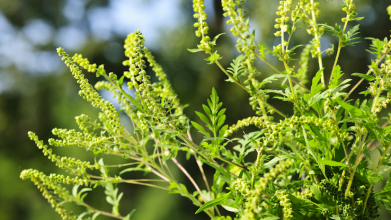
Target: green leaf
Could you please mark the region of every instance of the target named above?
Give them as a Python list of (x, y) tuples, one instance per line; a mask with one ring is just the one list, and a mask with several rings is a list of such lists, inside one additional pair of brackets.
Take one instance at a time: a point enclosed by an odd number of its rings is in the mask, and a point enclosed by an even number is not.
[(87, 193), (83, 194), (83, 193), (88, 191), (92, 191), (92, 189), (90, 188), (85, 188), (81, 190), (80, 190), (77, 196), (77, 198), (81, 201), (83, 201), (84, 197), (87, 196)]
[(222, 207), (228, 211), (233, 212), (238, 212), (239, 210), (240, 209), (229, 206), (221, 204)]
[(217, 35), (216, 35), (212, 41), (211, 43), (214, 45), (216, 45), (216, 42), (219, 37), (224, 34), (226, 33), (221, 33)]
[(229, 193), (228, 193), (221, 197), (210, 201), (201, 206), (195, 213), (196, 214), (197, 214), (202, 211), (208, 208), (210, 208), (225, 202), (225, 200), (227, 200), (231, 193), (230, 191)]
[(339, 104), (348, 112), (354, 117), (363, 118), (367, 117), (365, 113), (365, 112), (358, 108), (345, 102), (344, 102), (340, 99), (336, 99), (335, 101)]
[(136, 210), (137, 209), (133, 209), (123, 220), (130, 220), (130, 218)]
[(87, 211), (82, 213), (78, 216), (77, 220), (83, 220), (83, 217), (91, 213), (89, 212), (91, 211)]
[(98, 216), (102, 214), (102, 212), (98, 212), (94, 213), (94, 215), (92, 216), (92, 220), (95, 220)]
[(209, 138), (210, 136), (211, 135), (207, 132), (205, 130), (202, 126), (197, 123), (193, 121), (191, 121), (192, 125), (201, 133), (205, 135), (205, 136)]
[(330, 166), (335, 166), (346, 167), (347, 165), (343, 163), (330, 160), (318, 160), (318, 164), (319, 163)]
[(341, 72), (341, 68), (338, 64), (337, 67), (336, 65), (332, 74), (331, 82), (329, 86), (329, 88), (336, 88), (340, 82), (339, 80), (343, 75), (342, 70)]
[(280, 218), (276, 216), (273, 216), (269, 217), (263, 218), (260, 220), (280, 220)]
[(122, 174), (126, 172), (137, 171), (145, 171), (145, 169), (144, 168), (136, 167), (131, 167), (133, 168), (128, 168), (121, 171), (120, 174)]
[(218, 129), (224, 124), (226, 117), (227, 116), (223, 115), (219, 118), (216, 128), (217, 129)]
[(72, 194), (75, 198), (79, 197), (77, 195), (78, 187), (81, 185), (79, 184), (75, 185), (74, 185), (72, 190)]
[(187, 50), (193, 53), (201, 51), (203, 50), (201, 50), (197, 48), (198, 49), (189, 49)]
[(123, 85), (123, 82), (125, 75), (123, 75), (118, 82), (118, 85), (121, 89)]
[(372, 81), (375, 80), (375, 77), (371, 75), (368, 75), (360, 73), (354, 73), (351, 75), (356, 76), (357, 76), (364, 79), (368, 81)]
[(207, 117), (203, 114), (197, 111), (195, 111), (195, 112), (202, 121), (206, 124), (210, 126), (211, 126), (211, 124)]
[(324, 68), (323, 68), (319, 70), (316, 74), (312, 81), (311, 90), (311, 96), (313, 96), (319, 92), (322, 86), (322, 83), (318, 84), (321, 78), (322, 74)]
[(209, 117), (213, 115), (212, 114), (210, 108), (204, 104), (202, 106), (205, 112)]

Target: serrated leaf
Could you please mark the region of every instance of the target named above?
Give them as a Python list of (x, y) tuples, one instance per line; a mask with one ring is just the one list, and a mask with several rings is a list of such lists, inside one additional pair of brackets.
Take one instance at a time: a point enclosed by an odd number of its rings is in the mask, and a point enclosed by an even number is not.
[(351, 75), (356, 76), (357, 76), (364, 79), (368, 81), (372, 81), (375, 80), (375, 77), (371, 75), (368, 75), (360, 73), (354, 73)]
[(271, 83), (276, 80), (280, 78), (285, 78), (288, 76), (285, 74), (274, 74), (266, 78), (260, 83), (259, 87), (261, 87), (266, 84)]
[(330, 166), (334, 166), (347, 167), (347, 165), (343, 163), (330, 160), (318, 160), (318, 164), (319, 163)]
[(227, 70), (235, 79), (239, 78), (243, 73), (245, 69), (245, 66), (242, 66), (242, 59), (245, 57), (242, 55), (240, 55), (234, 59), (230, 65), (232, 67), (228, 67)]
[(225, 200), (227, 200), (231, 193), (230, 191), (229, 193), (228, 193), (221, 197), (210, 201), (201, 206), (195, 213), (196, 214), (197, 214), (202, 211), (208, 208), (210, 208), (225, 202)]

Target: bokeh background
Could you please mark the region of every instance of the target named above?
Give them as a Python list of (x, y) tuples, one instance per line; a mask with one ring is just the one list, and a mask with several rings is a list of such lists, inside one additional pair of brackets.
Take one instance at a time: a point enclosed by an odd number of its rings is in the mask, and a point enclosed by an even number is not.
[[(120, 75), (127, 69), (121, 65), (125, 58), (122, 45), (126, 35), (140, 28), (146, 39), (146, 45), (153, 53), (166, 72), (183, 104), (189, 104), (185, 112), (192, 120), (196, 120), (194, 110), (201, 111), (201, 104), (205, 102), (214, 86), (227, 109), (227, 123), (232, 124), (237, 120), (254, 114), (248, 104), (248, 95), (238, 87), (225, 81), (225, 75), (215, 66), (206, 64), (203, 53), (189, 53), (186, 48), (195, 48), (198, 40), (194, 35), (192, 4), (190, 0), (0, 0), (0, 220), (44, 220), (61, 219), (30, 181), (22, 181), (18, 176), (23, 169), (32, 168), (40, 170), (48, 174), (52, 172), (60, 172), (35, 146), (27, 137), (27, 131), (34, 131), (43, 140), (51, 138), (51, 128), (76, 128), (74, 117), (83, 113), (96, 118), (98, 110), (78, 96), (78, 86), (69, 71), (56, 54), (55, 49), (61, 45), (69, 54), (80, 53), (97, 64), (105, 64), (106, 69)], [(206, 214), (193, 215), (197, 208), (188, 200), (177, 195), (170, 195), (163, 191), (130, 185), (121, 185), (124, 196), (120, 209), (124, 214), (136, 208), (132, 220), (178, 219), (207, 219)], [(356, 3), (359, 16), (366, 16), (365, 20), (360, 21), (360, 43), (355, 47), (348, 47), (342, 50), (340, 64), (347, 77), (354, 72), (365, 73), (371, 58), (365, 51), (369, 44), (365, 37), (383, 38), (389, 37), (391, 24), (385, 9), (391, 3), (387, 0), (361, 0)], [(251, 15), (250, 25), (256, 30), (256, 38), (270, 47), (277, 44), (279, 40), (274, 37), (274, 21), (278, 1), (260, 0), (246, 3)], [(230, 27), (225, 24), (220, 2), (216, 0), (205, 0), (211, 36), (226, 32), (218, 41), (218, 49), (223, 56), (221, 63), (226, 67), (237, 54), (234, 48), (235, 40), (229, 32)], [(341, 8), (342, 0), (320, 1), (322, 12), (319, 22), (327, 21), (331, 26), (345, 16)], [(97, 207), (110, 211), (110, 206), (106, 203), (102, 189), (97, 189), (95, 193), (85, 198)], [(77, 149), (55, 149), (56, 153), (63, 155), (69, 155), (88, 160), (94, 159), (91, 154)], [(193, 159), (186, 161), (181, 153), (179, 159), (201, 184), (202, 181)], [(299, 29), (292, 40), (292, 44), (306, 44), (311, 38), (303, 29)], [(328, 45), (337, 43), (336, 37), (324, 35), (322, 39), (323, 49), (327, 49)], [(269, 101), (285, 113), (291, 113), (290, 106), (272, 99)], [(257, 63), (263, 78), (273, 74), (272, 70), (261, 63)], [(330, 72), (334, 55), (329, 58), (325, 57), (326, 72)], [(178, 180), (184, 182), (190, 190), (194, 190), (180, 172), (176, 171)], [(314, 73), (317, 64), (315, 58), (311, 62), (310, 78)], [(92, 84), (97, 81), (94, 75), (87, 75)], [(213, 170), (206, 168), (208, 178), (212, 178)], [(103, 92), (102, 96), (112, 101), (111, 95)], [(77, 212), (81, 212), (80, 207), (71, 207)], [(367, 85), (363, 84), (357, 91), (365, 89)], [(279, 68), (278, 61), (270, 59)], [(117, 158), (107, 158), (115, 163)], [(381, 113), (386, 117), (387, 109)], [(355, 77), (351, 83), (359, 81)], [(390, 219), (384, 214), (382, 219)], [(100, 215), (99, 220), (107, 219)], [(193, 131), (196, 138), (201, 137)], [(350, 27), (358, 23), (351, 23)]]

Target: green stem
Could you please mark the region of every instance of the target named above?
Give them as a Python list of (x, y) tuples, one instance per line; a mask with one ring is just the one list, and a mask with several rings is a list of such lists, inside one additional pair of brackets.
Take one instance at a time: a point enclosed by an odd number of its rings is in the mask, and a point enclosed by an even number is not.
[[(349, 180), (347, 188), (345, 192), (345, 197), (347, 197), (350, 191), (351, 186), (353, 181), (355, 172), (359, 162), (359, 156), (357, 156), (355, 163), (352, 170), (350, 174)], [(361, 155), (362, 150), (364, 145), (365, 145), (365, 140), (367, 136), (368, 132), (365, 132), (365, 133), (362, 140), (361, 141), (359, 148), (358, 153), (357, 155)]]
[(216, 158), (227, 163), (238, 167), (242, 169), (244, 169), (248, 171), (250, 170), (246, 167), (238, 164), (237, 164), (226, 159), (220, 156), (217, 156)]
[(342, 31), (342, 35), (340, 36), (339, 37), (339, 42), (338, 46), (337, 53), (334, 63), (331, 73), (330, 77), (330, 81), (331, 81), (333, 73), (338, 61), (340, 53), (340, 51), (342, 47), (342, 39), (347, 26), (347, 24), (349, 20), (349, 15), (350, 9), (352, 5), (353, 0), (351, 0), (349, 6), (349, 11), (347, 11), (347, 14), (345, 18), (346, 20), (344, 24), (344, 27)]
[[(322, 68), (323, 70), (323, 65), (321, 55), (321, 51), (319, 46), (316, 46), (316, 47), (318, 54), (318, 61), (320, 71)], [(315, 10), (313, 10), (311, 11), (312, 19), (314, 22), (313, 27), (317, 26), (316, 19)], [(320, 37), (318, 35), (317, 31), (315, 31), (314, 35), (316, 42), (314, 43), (320, 42)], [(322, 71), (321, 76), (321, 81), (323, 85), (325, 84), (324, 79), (324, 71)], [(311, 4), (313, 5), (314, 4), (314, 0), (311, 0)]]

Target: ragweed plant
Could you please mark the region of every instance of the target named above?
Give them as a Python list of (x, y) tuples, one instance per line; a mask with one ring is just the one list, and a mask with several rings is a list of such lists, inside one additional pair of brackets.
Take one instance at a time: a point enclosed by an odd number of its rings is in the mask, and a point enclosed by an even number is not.
[[(222, 216), (220, 210), (225, 209), (239, 220), (273, 219), (377, 219), (382, 205), (391, 211), (391, 180), (381, 189), (375, 192), (372, 186), (384, 179), (382, 175), (391, 167), (391, 135), (390, 116), (379, 119), (379, 114), (391, 101), (391, 39), (368, 39), (372, 42), (369, 51), (374, 57), (366, 73), (351, 74), (362, 79), (355, 85), (349, 85), (350, 79), (341, 80), (344, 73), (339, 64), (341, 48), (357, 44), (359, 25), (349, 28), (348, 23), (362, 19), (356, 15), (354, 0), (345, 0), (342, 9), (347, 15), (341, 19), (342, 24), (329, 25), (318, 19), (320, 12), (316, 0), (280, 1), (274, 25), (279, 44), (271, 48), (255, 40), (255, 31), (251, 30), (244, 0), (221, 0), (222, 7), (233, 36), (237, 38), (236, 50), (239, 54), (228, 68), (219, 63), (222, 57), (215, 48), (220, 34), (211, 39), (208, 35), (204, 0), (193, 0), (195, 35), (201, 39), (196, 49), (190, 49), (191, 52), (206, 52), (208, 64), (216, 64), (232, 83), (236, 84), (249, 94), (249, 102), (256, 114), (229, 126), (226, 122), (225, 110), (214, 88), (202, 112), (196, 112), (203, 124), (190, 121), (183, 113), (183, 108), (164, 72), (144, 44), (144, 38), (140, 31), (130, 34), (125, 41), (125, 55), (129, 58), (122, 63), (130, 68), (119, 79), (115, 73), (107, 73), (103, 65), (92, 64), (80, 55), (69, 56), (61, 47), (58, 52), (80, 85), (80, 95), (100, 110), (99, 119), (94, 121), (84, 114), (75, 118), (80, 130), (53, 129), (53, 133), (59, 139), (49, 139), (49, 145), (56, 147), (80, 147), (95, 154), (97, 159), (93, 163), (72, 158), (58, 156), (33, 133), (29, 131), (29, 136), (50, 160), (66, 171), (69, 175), (52, 174), (48, 175), (32, 169), (22, 171), (21, 178), (33, 181), (63, 219), (94, 219), (100, 215), (121, 219), (130, 219), (133, 211), (123, 215), (118, 209), (122, 195), (117, 189), (117, 184), (137, 184), (157, 188), (189, 198), (200, 209), (195, 213), (204, 212), (213, 220), (229, 220), (232, 216)], [(176, 159), (178, 151), (185, 151), (189, 157), (193, 156), (202, 175), (206, 188), (202, 190), (199, 185)], [(113, 206), (111, 211), (98, 210), (83, 200), (92, 187), (104, 187), (108, 203)], [(312, 36), (312, 40), (303, 46), (299, 61), (294, 56), (300, 45), (290, 45), (291, 37), (298, 31), (303, 31)], [(286, 115), (268, 102), (271, 94), (277, 94), (276, 98), (293, 104), (293, 115)], [(196, 191), (190, 193), (187, 187), (176, 180), (170, 170), (169, 163), (175, 164), (192, 183)], [(338, 45), (321, 52), (321, 39), (325, 33), (338, 37)], [(113, 92), (121, 105), (120, 111), (98, 94), (100, 88)], [(361, 92), (368, 98), (364, 100), (351, 100), (350, 95), (364, 80), (369, 87)], [(150, 174), (150, 179), (124, 179), (121, 174), (141, 170)], [(322, 53), (332, 54), (335, 48), (336, 53), (331, 72), (326, 74)], [(86, 212), (76, 215), (63, 208), (68, 201), (86, 207)], [(257, 59), (265, 63), (274, 74), (260, 81), (261, 70), (254, 64)], [(82, 74), (83, 70), (104, 78), (93, 87)], [(113, 155), (126, 159), (126, 163), (110, 165), (104, 162), (105, 155)], [(133, 129), (128, 131), (120, 121), (120, 112), (124, 112), (132, 121)], [(189, 131), (193, 127), (205, 137), (199, 144), (194, 142)], [(257, 127), (255, 131), (239, 137), (231, 137), (249, 125)], [(215, 169), (213, 181), (209, 182), (202, 167), (209, 166)], [(146, 71), (147, 65), (151, 66), (157, 77), (158, 82), (152, 82)], [(281, 89), (266, 89), (264, 85), (275, 82), (282, 79)], [(311, 73), (307, 65), (313, 57), (317, 65), (317, 71)], [(271, 56), (277, 57), (283, 69), (274, 66), (269, 61)], [(370, 151), (379, 150), (381, 157), (377, 160), (371, 159)], [(112, 173), (111, 167), (124, 168), (118, 173)], [(276, 113), (284, 119), (277, 121), (273, 118)], [(128, 87), (134, 94), (125, 93), (124, 86)], [(369, 162), (377, 164), (373, 170), (368, 167)], [(65, 185), (74, 185), (70, 193)], [(307, 77), (315, 74), (311, 81)]]

